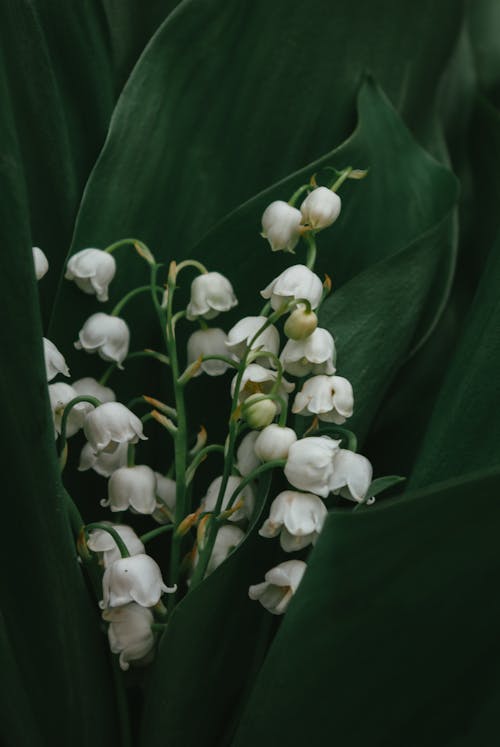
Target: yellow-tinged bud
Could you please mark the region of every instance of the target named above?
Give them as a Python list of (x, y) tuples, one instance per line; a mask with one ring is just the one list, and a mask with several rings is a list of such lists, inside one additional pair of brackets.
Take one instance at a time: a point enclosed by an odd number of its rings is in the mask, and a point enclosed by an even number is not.
[(264, 397), (260, 394), (256, 393), (247, 398), (243, 404), (242, 411), (243, 416), (249, 426), (254, 430), (264, 428), (272, 422), (277, 413), (277, 407), (273, 400)]
[(302, 308), (297, 308), (289, 316), (284, 326), (284, 331), (287, 337), (294, 340), (303, 340), (310, 336), (316, 329), (318, 324), (318, 319), (316, 314), (312, 311), (308, 311)]

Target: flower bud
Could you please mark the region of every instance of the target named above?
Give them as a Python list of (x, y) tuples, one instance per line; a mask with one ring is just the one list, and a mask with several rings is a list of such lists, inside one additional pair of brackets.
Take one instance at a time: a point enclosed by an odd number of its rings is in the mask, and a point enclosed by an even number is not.
[[(251, 363), (245, 368), (241, 379), (238, 399), (241, 404), (251, 395), (256, 393), (269, 394), (275, 385), (277, 378), (277, 372), (266, 368), (256, 363)], [(282, 377), (278, 389), (277, 394), (287, 402), (288, 394), (294, 390), (295, 385)], [(232, 379), (231, 386), (231, 397), (233, 397), (236, 388), (237, 376)], [(280, 411), (280, 406), (276, 402), (278, 414)]]
[(280, 564), (266, 573), (264, 582), (249, 587), (249, 595), (250, 599), (259, 601), (267, 610), (273, 614), (278, 615), (284, 614), (289, 604), (301, 581), (307, 566), (303, 561), (297, 560), (291, 560)]
[(227, 278), (218, 272), (208, 272), (197, 276), (193, 281), (191, 287), (191, 298), (187, 308), (187, 319), (192, 321), (200, 317), (207, 319), (211, 319), (217, 316), (221, 312), (228, 311), (238, 303), (231, 284)]
[[(215, 328), (196, 330), (189, 338), (187, 344), (187, 360), (188, 366), (201, 357), (208, 356), (227, 356), (227, 334), (221, 329)], [(218, 376), (224, 374), (230, 365), (220, 360), (210, 360), (202, 362), (200, 368), (193, 374), (198, 377), (203, 371), (210, 376)]]
[(43, 338), (45, 364), (47, 379), (49, 382), (59, 374), (66, 376), (70, 375), (69, 369), (63, 356), (54, 344), (46, 338)]
[(299, 240), (300, 236), (300, 225), (302, 221), (302, 217), (301, 212), (284, 201), (279, 200), (271, 203), (265, 210), (262, 216), (262, 236), (269, 241), (272, 251), (288, 251), (292, 253)]
[(288, 301), (303, 299), (309, 301), (312, 309), (317, 308), (321, 301), (323, 290), (323, 284), (320, 278), (306, 266), (301, 264), (297, 264), (290, 267), (285, 270), (276, 278), (261, 292), (261, 296), (266, 299), (270, 299), (271, 307), (276, 310)]
[(119, 368), (123, 368), (122, 364), (128, 353), (130, 337), (129, 329), (125, 321), (121, 318), (98, 312), (92, 315), (87, 319), (79, 333), (79, 340), (74, 343), (75, 349), (82, 349), (89, 353), (97, 353), (103, 360), (116, 363)]
[(279, 426), (278, 424), (270, 424), (260, 432), (255, 443), (255, 453), (260, 460), (264, 462), (272, 461), (282, 459), (287, 459), (290, 446), (298, 439), (292, 428)]
[(78, 252), (71, 257), (68, 262), (65, 278), (69, 280), (74, 280), (75, 284), (84, 292), (88, 294), (96, 295), (99, 301), (104, 302), (108, 300), (108, 288), (110, 283), (114, 277), (116, 270), (116, 262), (113, 256), (108, 252), (94, 248), (87, 248)]
[(46, 256), (42, 250), (38, 247), (32, 247), (33, 259), (34, 262), (36, 279), (38, 280), (42, 279), (47, 272), (49, 268), (49, 264)]
[(102, 610), (111, 607), (119, 607), (134, 602), (144, 607), (153, 607), (158, 603), (163, 592), (174, 592), (176, 587), (170, 588), (164, 584), (159, 566), (153, 559), (145, 554), (138, 554), (133, 556), (118, 559), (111, 566), (106, 569), (102, 580), (103, 590), (103, 599), (99, 604)]
[(315, 230), (321, 230), (333, 224), (340, 214), (341, 206), (341, 200), (338, 194), (325, 187), (318, 187), (311, 192), (305, 199), (302, 204), (300, 209), (304, 222), (310, 226)]
[(154, 648), (155, 638), (151, 627), (154, 621), (153, 615), (150, 610), (132, 602), (123, 606), (105, 610), (102, 614), (103, 619), (109, 623), (108, 632), (108, 639), (112, 653), (119, 654), (119, 660), (120, 668), (125, 671), (129, 669), (129, 662), (146, 660)]
[(267, 398), (263, 398), (263, 395), (256, 393), (248, 397), (244, 403), (242, 412), (243, 416), (250, 428), (255, 430), (263, 428), (269, 425), (273, 420), (277, 413), (277, 408), (274, 401)]
[(156, 508), (156, 479), (155, 474), (151, 468), (145, 465), (138, 465), (130, 467), (122, 467), (113, 472), (108, 483), (108, 500), (100, 501), (103, 507), (109, 506), (112, 513), (126, 510), (130, 507), (136, 512), (142, 514), (152, 514)]
[(307, 311), (304, 307), (299, 307), (292, 312), (286, 321), (284, 327), (285, 336), (293, 340), (303, 340), (307, 338), (316, 330), (318, 323), (317, 315), (312, 311)]
[(120, 444), (134, 444), (140, 440), (148, 440), (143, 434), (143, 425), (140, 419), (121, 403), (109, 402), (98, 406), (86, 416), (84, 424), (84, 432), (86, 437), (95, 453), (99, 454), (101, 452), (113, 453)]

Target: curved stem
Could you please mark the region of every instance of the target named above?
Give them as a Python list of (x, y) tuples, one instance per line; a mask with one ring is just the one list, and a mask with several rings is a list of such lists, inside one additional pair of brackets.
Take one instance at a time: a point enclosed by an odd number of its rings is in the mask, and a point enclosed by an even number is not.
[(247, 485), (257, 478), (260, 474), (276, 468), (283, 468), (287, 461), (282, 459), (280, 460), (274, 460), (266, 462), (255, 469), (244, 478), (242, 480), (233, 493), (226, 508), (227, 511), (233, 506), (238, 495), (244, 490)]
[(191, 259), (187, 259), (180, 262), (176, 267), (176, 276), (180, 272), (187, 267), (193, 267), (199, 270), (200, 274), (208, 274), (207, 268), (200, 262), (196, 260)]
[[(132, 352), (127, 355), (124, 362), (137, 358), (142, 358), (144, 357), (153, 358), (164, 364), (169, 366), (170, 364), (168, 357), (156, 351), (148, 349)], [(106, 370), (99, 380), (99, 383), (104, 386), (106, 384), (110, 377), (118, 368), (116, 364), (111, 364)]]
[(67, 439), (66, 434), (68, 418), (73, 407), (82, 402), (86, 402), (91, 404), (95, 407), (101, 406), (101, 402), (97, 398), (87, 395), (81, 395), (74, 398), (65, 406), (62, 417), (61, 422), (60, 447), (59, 455), (61, 470), (64, 469), (67, 455)]
[(173, 524), (167, 524), (162, 526), (148, 532), (144, 534), (139, 537), (140, 541), (144, 544), (155, 538), (160, 535), (173, 530), (174, 526)]
[(352, 167), (348, 167), (343, 170), (338, 177), (332, 184), (330, 187), (330, 191), (336, 192), (344, 182), (349, 176), (352, 171)]
[(303, 235), (307, 245), (307, 251), (306, 266), (311, 270), (313, 270), (315, 265), (317, 253), (317, 249), (316, 242), (313, 232), (308, 232)]
[(105, 524), (99, 522), (96, 522), (85, 525), (85, 529), (86, 533), (90, 530), (96, 529), (105, 531), (111, 535), (117, 546), (120, 552), (122, 558), (130, 557), (130, 554), (123, 540), (115, 529)]
[(198, 452), (186, 471), (186, 482), (188, 486), (194, 478), (197, 467), (204, 461), (209, 453), (217, 452), (224, 453), (224, 446), (217, 444), (212, 444), (205, 447)]
[[(136, 296), (142, 293), (146, 292), (150, 292), (152, 286), (148, 285), (140, 286), (134, 289), (129, 292), (115, 305), (110, 314), (112, 316), (118, 316), (120, 312), (129, 301)], [(156, 291), (163, 294), (163, 290), (160, 286), (156, 286)]]

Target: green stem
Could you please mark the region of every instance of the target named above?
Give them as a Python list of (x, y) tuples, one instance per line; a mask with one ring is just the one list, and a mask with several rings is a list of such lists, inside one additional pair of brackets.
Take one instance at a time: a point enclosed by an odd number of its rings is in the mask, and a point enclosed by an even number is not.
[[(146, 349), (146, 350), (129, 353), (126, 357), (124, 362), (137, 358), (142, 358), (144, 357), (153, 358), (164, 364), (169, 366), (170, 364), (168, 357), (156, 351)], [(106, 370), (99, 380), (99, 383), (104, 386), (107, 382), (112, 374), (117, 368), (117, 364), (111, 364)]]
[(139, 538), (144, 545), (151, 540), (162, 534), (167, 532), (173, 530), (174, 526), (173, 524), (167, 524), (162, 526), (148, 532), (140, 536)]
[(180, 262), (176, 267), (176, 276), (180, 272), (187, 267), (193, 267), (199, 270), (200, 274), (209, 274), (207, 269), (201, 262), (192, 259), (188, 259)]
[(302, 185), (301, 185), (292, 195), (288, 202), (289, 206), (295, 206), (296, 203), (300, 196), (305, 192), (311, 189), (312, 187), (310, 183)]
[(205, 447), (198, 452), (186, 471), (186, 481), (188, 485), (191, 483), (194, 478), (197, 467), (203, 462), (208, 454), (214, 452), (224, 453), (224, 446), (217, 444), (212, 444)]
[(280, 459), (282, 460), (274, 460), (266, 462), (255, 469), (244, 478), (241, 481), (233, 493), (225, 510), (229, 510), (234, 504), (238, 495), (254, 480), (261, 474), (270, 470), (277, 468), (283, 468), (286, 464), (286, 460)]
[(307, 251), (306, 266), (311, 270), (313, 270), (315, 265), (317, 253), (317, 249), (316, 242), (313, 232), (308, 232), (303, 235), (307, 245)]
[(344, 182), (349, 176), (352, 171), (352, 167), (348, 167), (343, 170), (338, 177), (330, 187), (330, 191), (336, 192)]
[(85, 525), (85, 531), (97, 529), (105, 531), (111, 535), (117, 546), (120, 552), (122, 558), (130, 557), (130, 554), (123, 540), (115, 529), (105, 524), (99, 522), (96, 522)]
[[(115, 306), (111, 312), (111, 316), (118, 316), (120, 312), (131, 299), (138, 295), (142, 293), (151, 291), (151, 285), (150, 284), (141, 286), (134, 289), (127, 293)], [(156, 291), (163, 294), (163, 290), (160, 286), (156, 286)]]
[(112, 655), (112, 668), (118, 715), (119, 719), (121, 740), (120, 741), (120, 747), (132, 747), (132, 739), (126, 690), (123, 679), (123, 674), (119, 666), (119, 659), (117, 655)]
[(65, 406), (61, 421), (60, 448), (59, 455), (62, 469), (64, 468), (67, 454), (67, 439), (66, 434), (68, 418), (73, 407), (82, 402), (86, 402), (91, 404), (95, 407), (101, 406), (101, 402), (97, 398), (87, 395), (81, 395), (74, 398)]

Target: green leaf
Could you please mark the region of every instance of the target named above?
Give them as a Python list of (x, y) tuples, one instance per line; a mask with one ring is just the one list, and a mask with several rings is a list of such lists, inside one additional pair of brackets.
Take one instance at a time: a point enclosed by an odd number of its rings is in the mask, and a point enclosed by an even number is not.
[[(410, 494), (403, 500), (357, 513), (332, 512), (310, 557), (305, 577), (286, 614), (258, 678), (232, 746), (323, 744), (384, 747), (442, 747), (446, 745), (493, 744), (498, 741), (498, 725), (491, 717), (491, 709), (498, 701), (500, 601), (495, 587), (500, 569), (497, 534), (500, 506), (495, 497), (500, 487), (500, 472), (495, 470), (433, 485)], [(486, 721), (493, 729), (483, 742)]]

